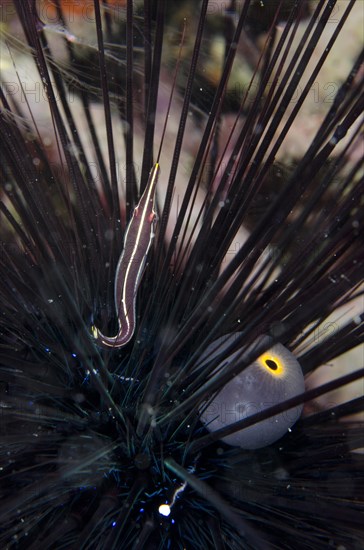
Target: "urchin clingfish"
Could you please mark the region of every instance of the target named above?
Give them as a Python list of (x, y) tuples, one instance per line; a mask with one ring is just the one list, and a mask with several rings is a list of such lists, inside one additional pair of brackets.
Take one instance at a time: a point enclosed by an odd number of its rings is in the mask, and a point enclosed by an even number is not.
[(114, 336), (104, 336), (96, 326), (92, 326), (92, 333), (98, 345), (105, 348), (119, 348), (128, 343), (134, 334), (135, 326), (135, 305), (137, 292), (143, 273), (148, 254), (154, 235), (154, 223), (156, 219), (156, 213), (154, 207), (156, 186), (160, 169), (159, 163), (155, 163), (150, 173), (146, 188), (134, 210), (133, 215), (126, 230), (123, 249), (116, 270), (114, 291), (116, 312), (118, 319), (118, 333)]

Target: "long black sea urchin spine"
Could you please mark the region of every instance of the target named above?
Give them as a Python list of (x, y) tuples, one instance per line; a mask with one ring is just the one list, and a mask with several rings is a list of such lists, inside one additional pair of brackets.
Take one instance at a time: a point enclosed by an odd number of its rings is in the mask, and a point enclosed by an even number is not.
[[(276, 3), (262, 33), (253, 30), (256, 1), (234, 2), (214, 17), (211, 2), (204, 0), (190, 13), (183, 2), (184, 22), (176, 29), (169, 2), (125, 2), (81, 2), (88, 16), (75, 21), (75, 3), (15, 0), (4, 16), (2, 46), (7, 63), (2, 76), (0, 123), (1, 158), (0, 359), (0, 541), (2, 548), (15, 549), (249, 549), (354, 549), (362, 546), (363, 480), (363, 422), (364, 395), (337, 400), (332, 391), (364, 378), (360, 352), (345, 356), (341, 372), (311, 386), (310, 381), (322, 366), (363, 344), (363, 162), (359, 154), (363, 104), (363, 52), (359, 53), (340, 83), (332, 103), (292, 168), (277, 161), (318, 78), (344, 32), (357, 3), (328, 1)], [(306, 377), (306, 392), (213, 432), (206, 431), (199, 414), (216, 392), (266, 350), (248, 351), (262, 333), (283, 344), (296, 354)], [(137, 297), (137, 324), (134, 339), (121, 349), (100, 350), (91, 336), (93, 323), (110, 335), (115, 332), (114, 276), (127, 226), (159, 149), (172, 82), (176, 85), (160, 157), (161, 181), (157, 190), (159, 221)], [(222, 437), (304, 403), (304, 415), (284, 438), (266, 448), (250, 451), (226, 445)], [(214, 59), (215, 82), (200, 102), (209, 60), (208, 45), (214, 43), (214, 31), (224, 38), (225, 50), (220, 69)], [(230, 102), (236, 66), (248, 55), (252, 73), (237, 101)], [(28, 85), (20, 74), (23, 64), (43, 93), (41, 106), (26, 102)], [(208, 345), (233, 333), (237, 336), (230, 348), (205, 360)], [(240, 359), (215, 373), (231, 352), (239, 350)], [(41, 117), (48, 111), (48, 126)]]

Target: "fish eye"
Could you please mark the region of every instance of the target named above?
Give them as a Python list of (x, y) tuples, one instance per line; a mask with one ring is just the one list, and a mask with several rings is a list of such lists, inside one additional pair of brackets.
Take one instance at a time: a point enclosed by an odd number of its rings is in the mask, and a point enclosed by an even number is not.
[[(295, 356), (283, 345), (278, 343), (271, 347), (240, 373), (222, 387), (206, 408), (202, 407), (200, 418), (210, 432), (214, 432), (269, 408), (305, 391), (304, 379), (301, 367)], [(222, 438), (225, 443), (247, 449), (257, 449), (271, 444), (278, 440), (286, 434), (300, 417), (303, 406), (302, 404)], [(223, 345), (217, 347), (215, 342), (207, 348), (202, 358), (211, 359), (229, 347), (238, 335), (229, 333)], [(237, 350), (224, 359), (224, 363), (230, 365), (235, 361), (242, 361), (241, 351)], [(266, 336), (261, 336), (253, 344), (261, 343)]]

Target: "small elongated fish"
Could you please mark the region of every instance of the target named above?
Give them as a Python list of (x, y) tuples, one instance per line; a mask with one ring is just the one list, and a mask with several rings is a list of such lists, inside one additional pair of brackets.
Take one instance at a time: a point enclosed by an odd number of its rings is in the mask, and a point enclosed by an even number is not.
[(112, 337), (103, 335), (96, 326), (92, 326), (92, 334), (99, 346), (106, 348), (119, 348), (128, 343), (134, 334), (135, 326), (135, 308), (137, 292), (143, 273), (149, 249), (154, 237), (154, 223), (156, 219), (156, 213), (154, 209), (156, 186), (160, 169), (159, 163), (156, 163), (151, 170), (146, 188), (137, 205), (125, 233), (123, 250), (118, 263), (115, 276), (115, 303), (119, 326), (117, 334)]

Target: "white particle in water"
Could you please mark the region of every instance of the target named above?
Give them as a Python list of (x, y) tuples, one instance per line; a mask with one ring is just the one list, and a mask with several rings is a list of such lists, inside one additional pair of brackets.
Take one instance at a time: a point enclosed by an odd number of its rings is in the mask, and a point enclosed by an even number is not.
[(167, 517), (170, 515), (171, 511), (171, 509), (169, 505), (167, 504), (163, 504), (159, 506), (159, 513), (164, 516)]

